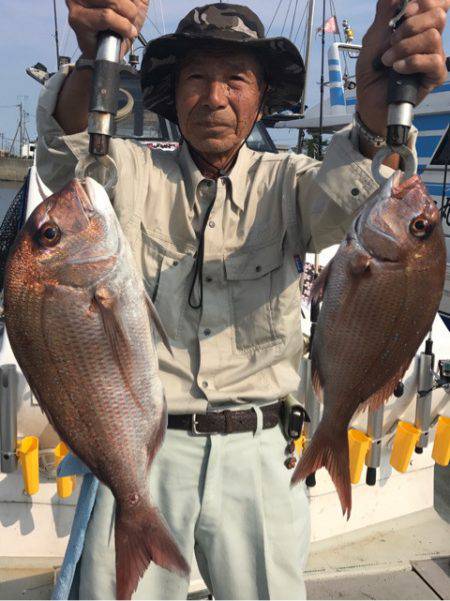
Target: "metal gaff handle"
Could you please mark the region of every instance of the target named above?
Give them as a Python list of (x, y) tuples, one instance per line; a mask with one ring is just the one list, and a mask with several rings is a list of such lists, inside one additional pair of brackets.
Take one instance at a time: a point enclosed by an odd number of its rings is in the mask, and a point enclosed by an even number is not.
[[(392, 67), (389, 71), (388, 92), (387, 96), (388, 108), (386, 146), (381, 148), (374, 158), (372, 165), (372, 173), (377, 182), (382, 184), (386, 181), (380, 172), (380, 168), (385, 158), (391, 154), (399, 154), (402, 160), (405, 177), (409, 178), (417, 172), (417, 160), (415, 154), (407, 145), (413, 118), (413, 110), (417, 103), (421, 74), (406, 75), (397, 73)], [(395, 17), (390, 21), (389, 26), (394, 30), (403, 22), (405, 12), (410, 0), (403, 1)]]
[(95, 156), (103, 156), (108, 154), (110, 137), (114, 134), (114, 117), (117, 111), (120, 75), (119, 77), (119, 66), (121, 39), (118, 35), (110, 31), (100, 33), (95, 64), (91, 97), (88, 120), (88, 131), (90, 138), (89, 152)]
[(89, 154), (79, 160), (75, 169), (75, 177), (82, 180), (87, 176), (92, 177), (108, 190), (113, 188), (117, 182), (117, 168), (112, 158), (108, 156), (110, 139), (115, 131), (114, 118), (117, 112), (120, 77), (119, 68), (121, 37), (110, 31), (106, 31), (99, 34), (98, 48), (95, 63), (88, 118)]

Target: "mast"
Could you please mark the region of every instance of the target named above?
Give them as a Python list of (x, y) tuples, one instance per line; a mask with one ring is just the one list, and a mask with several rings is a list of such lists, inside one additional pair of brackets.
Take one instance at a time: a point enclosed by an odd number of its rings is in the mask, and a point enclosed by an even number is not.
[(54, 23), (55, 35), (54, 33), (56, 49), (57, 63), (57, 69), (59, 69), (60, 63), (59, 45), (58, 30), (57, 18), (56, 5), (56, 0), (53, 0), (54, 16)]
[(311, 57), (311, 53), (313, 30), (313, 22), (315, 7), (315, 0), (309, 0), (309, 11), (308, 15), (307, 36), (307, 43), (305, 55), (305, 77), (304, 88), (301, 101), (300, 111), (300, 115), (303, 115), (305, 110), (306, 95), (309, 76), (310, 68)]
[(321, 58), (321, 69), (320, 92), (320, 108), (319, 131), (319, 154), (318, 159), (321, 160), (323, 159), (323, 115), (324, 93), (324, 80), (325, 58), (325, 33), (326, 11), (326, 0), (323, 0), (322, 30)]

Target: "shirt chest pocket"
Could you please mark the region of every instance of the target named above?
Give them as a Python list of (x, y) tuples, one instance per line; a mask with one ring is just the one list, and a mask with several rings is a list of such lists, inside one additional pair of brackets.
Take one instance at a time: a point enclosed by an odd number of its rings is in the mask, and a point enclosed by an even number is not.
[(145, 287), (153, 302), (171, 340), (176, 340), (179, 336), (188, 296), (190, 276), (194, 263), (194, 250), (190, 247), (183, 253), (155, 238), (142, 229), (142, 253), (141, 257), (142, 269)]
[(282, 269), (283, 261), (283, 255), (281, 244), (278, 240), (276, 243), (258, 249), (231, 255), (225, 259), (225, 268), (228, 285), (230, 303), (234, 325), (237, 351), (242, 351), (273, 346), (281, 341), (281, 334), (279, 326), (279, 320), (275, 310), (276, 296), (274, 281), (277, 272)]

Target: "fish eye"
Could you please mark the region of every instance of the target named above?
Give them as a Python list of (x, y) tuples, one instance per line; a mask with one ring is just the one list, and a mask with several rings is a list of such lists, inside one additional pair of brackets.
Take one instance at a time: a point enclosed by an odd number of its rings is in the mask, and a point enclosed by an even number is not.
[(422, 215), (413, 220), (410, 225), (410, 230), (412, 234), (416, 237), (421, 238), (426, 238), (431, 232), (433, 228), (432, 224)]
[(40, 228), (38, 236), (39, 243), (44, 246), (49, 247), (55, 246), (60, 240), (61, 236), (61, 232), (58, 226), (53, 223), (46, 223)]

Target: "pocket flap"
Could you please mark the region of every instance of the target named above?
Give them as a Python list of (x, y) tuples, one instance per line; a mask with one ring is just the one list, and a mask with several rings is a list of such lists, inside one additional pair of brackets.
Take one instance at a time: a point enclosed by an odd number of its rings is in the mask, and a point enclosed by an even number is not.
[(265, 247), (242, 252), (235, 255), (231, 255), (225, 258), (225, 264), (226, 276), (228, 280), (250, 280), (257, 279), (280, 267), (283, 261), (283, 254), (280, 240)]

